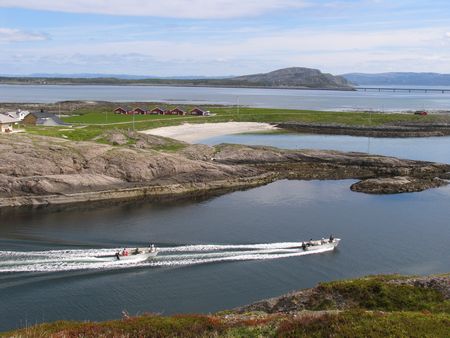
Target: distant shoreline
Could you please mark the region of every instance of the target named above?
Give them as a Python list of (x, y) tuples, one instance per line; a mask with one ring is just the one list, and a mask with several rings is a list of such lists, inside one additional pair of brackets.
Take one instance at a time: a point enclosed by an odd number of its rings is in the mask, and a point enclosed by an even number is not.
[(290, 90), (288, 89), (297, 90), (307, 90), (330, 91), (357, 91), (357, 88), (353, 87), (349, 88), (343, 88), (327, 87), (323, 88), (317, 87), (283, 86), (248, 86), (226, 85), (208, 85), (198, 84), (200, 85), (192, 84), (170, 84), (136, 83), (63, 83), (33, 83), (11, 82), (2, 82), (0, 79), (0, 85), (15, 86), (107, 86), (116, 87), (125, 86), (134, 87), (132, 86), (141, 87), (182, 87), (195, 88), (199, 87), (202, 88), (225, 88), (248, 89), (275, 89)]

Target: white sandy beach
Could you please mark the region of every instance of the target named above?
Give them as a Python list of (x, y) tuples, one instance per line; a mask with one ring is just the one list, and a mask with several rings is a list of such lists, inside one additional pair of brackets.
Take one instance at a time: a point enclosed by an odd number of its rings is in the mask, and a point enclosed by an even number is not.
[(247, 122), (226, 122), (224, 123), (211, 123), (191, 124), (187, 123), (177, 126), (164, 127), (143, 131), (143, 133), (159, 136), (167, 137), (190, 143), (194, 143), (207, 138), (224, 135), (272, 130), (277, 129), (276, 127), (267, 123)]

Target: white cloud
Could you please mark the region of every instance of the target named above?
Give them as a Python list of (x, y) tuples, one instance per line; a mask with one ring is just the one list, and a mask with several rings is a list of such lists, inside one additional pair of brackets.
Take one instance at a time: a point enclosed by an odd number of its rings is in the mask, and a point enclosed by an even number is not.
[[(450, 44), (443, 44), (448, 27), (437, 27), (433, 28), (348, 32), (328, 30), (287, 30), (247, 36), (204, 39), (197, 38), (183, 40), (175, 39), (151, 39), (104, 41), (73, 41), (61, 44), (52, 41), (52, 46), (14, 46), (0, 58), (0, 64), (29, 65), (30, 68), (47, 64), (49, 73), (60, 69), (76, 70), (80, 72), (114, 72), (140, 74), (173, 75), (224, 75), (262, 72), (289, 66), (301, 66), (312, 67), (336, 74), (357, 71), (371, 72), (394, 71), (427, 71), (450, 72)], [(23, 55), (13, 60), (10, 55), (19, 53)]]
[(76, 13), (90, 13), (112, 15), (145, 16), (201, 19), (216, 18), (227, 18), (251, 16), (256, 16), (273, 10), (291, 8), (301, 8), (309, 5), (303, 0), (164, 0), (160, 1), (150, 0), (73, 0), (66, 1), (56, 0), (0, 0), (0, 7), (20, 8)]
[(15, 42), (34, 41), (38, 41), (47, 40), (48, 38), (45, 34), (28, 32), (16, 29), (6, 28), (0, 28), (0, 42)]

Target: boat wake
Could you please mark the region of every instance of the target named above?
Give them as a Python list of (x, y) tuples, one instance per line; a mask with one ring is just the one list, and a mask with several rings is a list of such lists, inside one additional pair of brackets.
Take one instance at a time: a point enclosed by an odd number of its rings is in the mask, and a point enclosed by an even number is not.
[(55, 250), (43, 251), (0, 251), (0, 273), (23, 272), (51, 272), (96, 269), (117, 269), (143, 267), (164, 267), (237, 261), (252, 260), (268, 260), (315, 254), (333, 250), (333, 248), (327, 248), (311, 251), (305, 251), (300, 247), (298, 242), (277, 243), (242, 245), (192, 245), (172, 247), (159, 247), (158, 256), (142, 262), (113, 260), (113, 255), (122, 248), (94, 249)]

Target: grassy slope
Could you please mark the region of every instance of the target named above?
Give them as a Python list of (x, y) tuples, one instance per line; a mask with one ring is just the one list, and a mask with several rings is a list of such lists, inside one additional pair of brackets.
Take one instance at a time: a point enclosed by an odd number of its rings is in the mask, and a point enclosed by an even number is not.
[[(99, 323), (91, 322), (59, 322), (38, 325), (30, 328), (9, 332), (4, 336), (16, 336), (39, 337), (45, 336), (72, 337), (122, 336), (127, 337), (141, 336), (164, 337), (209, 337), (213, 336), (226, 337), (327, 337), (331, 336), (336, 337), (448, 337), (450, 322), (450, 301), (444, 300), (441, 294), (433, 290), (410, 286), (385, 283), (392, 277), (379, 276), (354, 280), (325, 283), (318, 285), (324, 300), (329, 293), (340, 293), (352, 307), (344, 311), (310, 311), (293, 314), (279, 314), (269, 315), (262, 313), (253, 313), (238, 315), (230, 311), (214, 315), (188, 315), (165, 317), (154, 315), (149, 315)], [(334, 309), (332, 303), (318, 308)], [(311, 304), (312, 308), (318, 305)]]
[(138, 115), (117, 115), (112, 113), (110, 106), (101, 107), (85, 108), (74, 111), (74, 115), (64, 118), (65, 121), (72, 124), (74, 128), (60, 127), (27, 127), (26, 130), (31, 133), (49, 136), (63, 137), (74, 140), (92, 140), (108, 130), (115, 129), (127, 129), (143, 130), (165, 126), (178, 125), (187, 122), (194, 123), (238, 121), (249, 122), (265, 122), (272, 123), (292, 121), (322, 123), (336, 123), (346, 125), (381, 125), (396, 122), (402, 122), (437, 121), (448, 120), (448, 117), (441, 115), (434, 115), (423, 117), (410, 114), (370, 114), (366, 112), (329, 112), (305, 110), (296, 110), (241, 107), (238, 112), (237, 107), (205, 107), (217, 115), (208, 117), (184, 116)]

